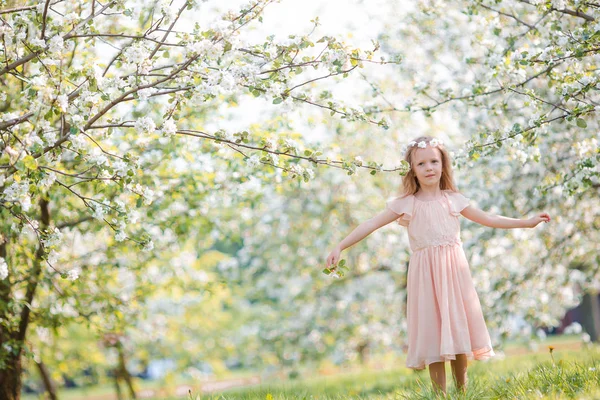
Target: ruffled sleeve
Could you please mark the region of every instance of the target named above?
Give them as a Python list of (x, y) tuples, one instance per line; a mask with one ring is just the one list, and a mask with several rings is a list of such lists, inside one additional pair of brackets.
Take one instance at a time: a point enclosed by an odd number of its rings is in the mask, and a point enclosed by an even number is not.
[(447, 196), (449, 201), (450, 213), (455, 216), (459, 216), (462, 210), (463, 210), (470, 205), (470, 200), (458, 192), (446, 191)]
[(395, 213), (402, 216), (398, 221), (400, 224), (400, 219), (403, 220), (408, 221), (412, 218), (414, 201), (414, 196), (410, 195), (403, 197), (399, 197), (392, 199), (386, 201), (386, 207)]

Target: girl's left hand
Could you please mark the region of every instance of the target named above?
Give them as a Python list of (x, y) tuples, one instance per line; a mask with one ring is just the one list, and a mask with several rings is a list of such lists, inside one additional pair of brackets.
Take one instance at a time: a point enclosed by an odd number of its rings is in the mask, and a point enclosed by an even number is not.
[(532, 228), (536, 227), (539, 223), (544, 222), (548, 223), (551, 219), (548, 213), (540, 213), (535, 216), (528, 219), (529, 227)]

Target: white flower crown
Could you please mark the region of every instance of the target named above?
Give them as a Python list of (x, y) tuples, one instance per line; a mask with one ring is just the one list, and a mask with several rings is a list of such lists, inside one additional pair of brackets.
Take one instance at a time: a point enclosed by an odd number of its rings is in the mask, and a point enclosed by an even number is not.
[(432, 139), (428, 142), (424, 141), (419, 141), (418, 143), (414, 141), (409, 142), (408, 145), (404, 146), (403, 151), (405, 152), (409, 147), (413, 147), (416, 146), (420, 148), (426, 148), (427, 144), (431, 145), (429, 146), (431, 147), (435, 147), (439, 145), (443, 145), (443, 141), (438, 139)]

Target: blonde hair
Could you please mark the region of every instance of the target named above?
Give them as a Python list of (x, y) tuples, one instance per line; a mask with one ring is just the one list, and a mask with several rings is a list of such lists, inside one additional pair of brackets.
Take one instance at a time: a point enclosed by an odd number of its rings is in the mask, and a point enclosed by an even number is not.
[[(401, 186), (399, 192), (399, 196), (407, 196), (416, 193), (420, 187), (419, 183), (413, 169), (412, 159), (414, 152), (419, 148), (416, 146), (408, 146), (404, 156), (404, 159), (409, 163), (410, 168), (407, 174), (403, 177)], [(440, 190), (450, 190), (454, 192), (458, 191), (454, 183), (450, 156), (443, 144), (439, 144), (435, 147), (440, 151), (442, 162), (442, 173), (440, 181)], [(423, 141), (429, 142), (435, 138), (428, 136), (422, 136), (413, 140), (417, 143)]]

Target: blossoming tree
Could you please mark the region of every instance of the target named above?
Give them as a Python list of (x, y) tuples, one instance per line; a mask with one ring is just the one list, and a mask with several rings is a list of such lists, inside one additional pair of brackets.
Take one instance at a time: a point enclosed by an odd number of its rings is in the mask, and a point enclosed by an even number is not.
[[(39, 293), (51, 290), (68, 294), (75, 302), (80, 293), (60, 290), (68, 281), (86, 278), (81, 267), (70, 268), (73, 255), (63, 238), (67, 235), (74, 240), (106, 240), (107, 229), (115, 242), (137, 243), (144, 251), (152, 251), (155, 239), (163, 234), (153, 229), (152, 220), (143, 220), (156, 197), (167, 195), (156, 188), (162, 177), (154, 175), (157, 166), (185, 146), (173, 144), (175, 135), (195, 139), (194, 149), (208, 155), (217, 154), (223, 145), (231, 150), (230, 159), (282, 170), (288, 176), (308, 180), (314, 175), (309, 165), (322, 164), (351, 169), (351, 162), (318, 158), (321, 153), (301, 146), (268, 130), (256, 134), (247, 130), (233, 132), (220, 129), (210, 132), (197, 129), (208, 110), (217, 110), (221, 102), (247, 96), (265, 99), (274, 104), (293, 103), (310, 105), (351, 120), (363, 119), (382, 127), (386, 121), (369, 119), (366, 114), (329, 99), (316, 99), (307, 88), (320, 80), (346, 76), (372, 58), (374, 50), (352, 49), (333, 37), (313, 38), (310, 34), (288, 38), (280, 44), (274, 35), (255, 43), (244, 40), (244, 30), (261, 20), (263, 11), (273, 0), (252, 1), (236, 12), (229, 12), (211, 26), (203, 27), (186, 22), (186, 17), (202, 6), (193, 1), (165, 2), (147, 5), (135, 1), (73, 2), (45, 0), (31, 7), (2, 2), (0, 32), (3, 45), (0, 54), (1, 147), (0, 168), (1, 233), (0, 258), (0, 383), (2, 398), (19, 398), (22, 356), (29, 351), (25, 345), (29, 325), (33, 320), (43, 325), (45, 316), (36, 300)], [(197, 109), (184, 121), (180, 120), (180, 111), (188, 106)]]

